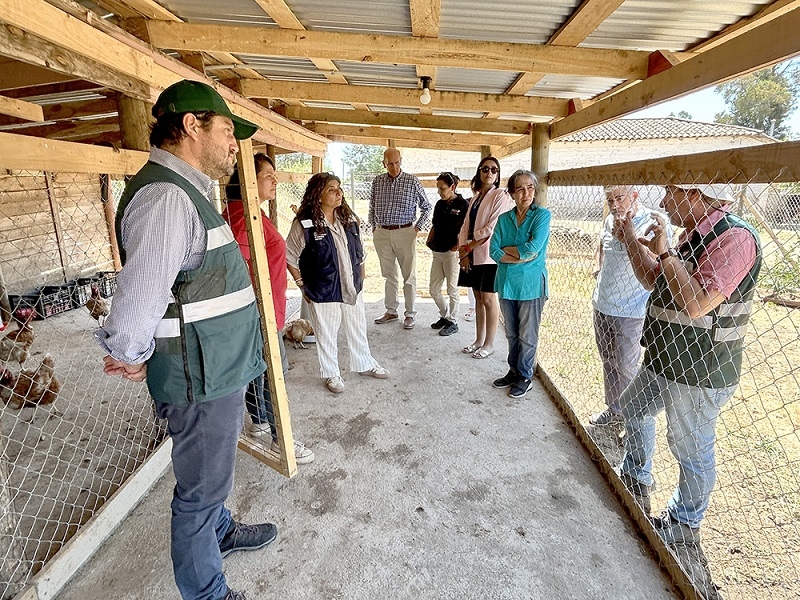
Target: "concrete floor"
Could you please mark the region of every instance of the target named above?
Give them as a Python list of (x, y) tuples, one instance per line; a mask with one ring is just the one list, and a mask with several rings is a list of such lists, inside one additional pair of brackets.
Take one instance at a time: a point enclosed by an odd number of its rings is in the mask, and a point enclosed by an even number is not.
[[(392, 373), (384, 382), (344, 372), (346, 392), (337, 396), (327, 392), (318, 376), (316, 350), (287, 349), (292, 367), (287, 377), (295, 436), (316, 450), (315, 463), (299, 467), (298, 475), (289, 481), (242, 452), (238, 458), (235, 488), (228, 504), (236, 518), (247, 522), (275, 521), (279, 528), (279, 540), (261, 551), (236, 554), (225, 560), (225, 573), (232, 588), (246, 591), (249, 599), (466, 599), (648, 599), (675, 598), (670, 585), (640, 541), (599, 474), (538, 383), (525, 399), (513, 400), (489, 384), (505, 372), (505, 340), (500, 335), (497, 354), (479, 361), (459, 352), (473, 338), (473, 323), (460, 322), (461, 332), (445, 339), (428, 327), (439, 316), (430, 300), (419, 300), (417, 329), (405, 332), (398, 323), (376, 326), (371, 319), (383, 313), (382, 302), (374, 299), (366, 305), (372, 354)], [(59, 600), (132, 599), (179, 600), (169, 560), (169, 503), (174, 479), (168, 474), (59, 596)], [(340, 364), (347, 369), (347, 351), (342, 349)]]

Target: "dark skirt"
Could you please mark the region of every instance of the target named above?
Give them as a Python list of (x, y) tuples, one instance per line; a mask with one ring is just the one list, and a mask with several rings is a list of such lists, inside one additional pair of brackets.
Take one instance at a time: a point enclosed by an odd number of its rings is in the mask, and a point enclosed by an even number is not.
[(493, 263), (491, 264), (477, 265), (473, 265), (468, 272), (461, 269), (459, 273), (458, 286), (463, 287), (468, 287), (480, 292), (495, 292), (494, 286), (497, 269), (497, 265)]

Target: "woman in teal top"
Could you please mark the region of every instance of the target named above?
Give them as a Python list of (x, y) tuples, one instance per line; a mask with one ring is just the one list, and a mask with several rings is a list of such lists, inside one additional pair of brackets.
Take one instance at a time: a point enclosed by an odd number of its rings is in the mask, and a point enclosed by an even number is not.
[(547, 297), (547, 273), (545, 265), (545, 255), (550, 232), (551, 213), (547, 209), (534, 205), (537, 178), (531, 171), (517, 170), (508, 180), (507, 188), (516, 205), (515, 209), (502, 214), (499, 218), (490, 242), (490, 256), (498, 265), (495, 283), (505, 324), (505, 331), (509, 346), (508, 357), (509, 372), (492, 383), (495, 388), (510, 388), (508, 395), (514, 398), (522, 397), (531, 389), (534, 363), (538, 344), (538, 334), (543, 306)]

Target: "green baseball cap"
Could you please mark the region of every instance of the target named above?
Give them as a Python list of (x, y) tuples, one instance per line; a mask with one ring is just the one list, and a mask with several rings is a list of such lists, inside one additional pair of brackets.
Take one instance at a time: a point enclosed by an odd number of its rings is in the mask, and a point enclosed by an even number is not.
[(152, 115), (157, 119), (167, 114), (178, 114), (192, 112), (210, 111), (229, 118), (234, 122), (234, 137), (239, 140), (249, 138), (257, 132), (258, 126), (233, 114), (222, 97), (213, 87), (200, 82), (188, 80), (182, 80), (171, 85), (162, 91), (152, 109)]

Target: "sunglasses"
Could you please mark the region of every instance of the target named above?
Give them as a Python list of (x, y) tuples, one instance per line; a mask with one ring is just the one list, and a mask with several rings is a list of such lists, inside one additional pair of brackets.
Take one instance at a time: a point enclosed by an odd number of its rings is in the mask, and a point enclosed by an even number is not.
[(492, 166), (482, 166), (480, 170), (483, 174), (489, 173), (496, 174), (499, 172), (499, 168)]

